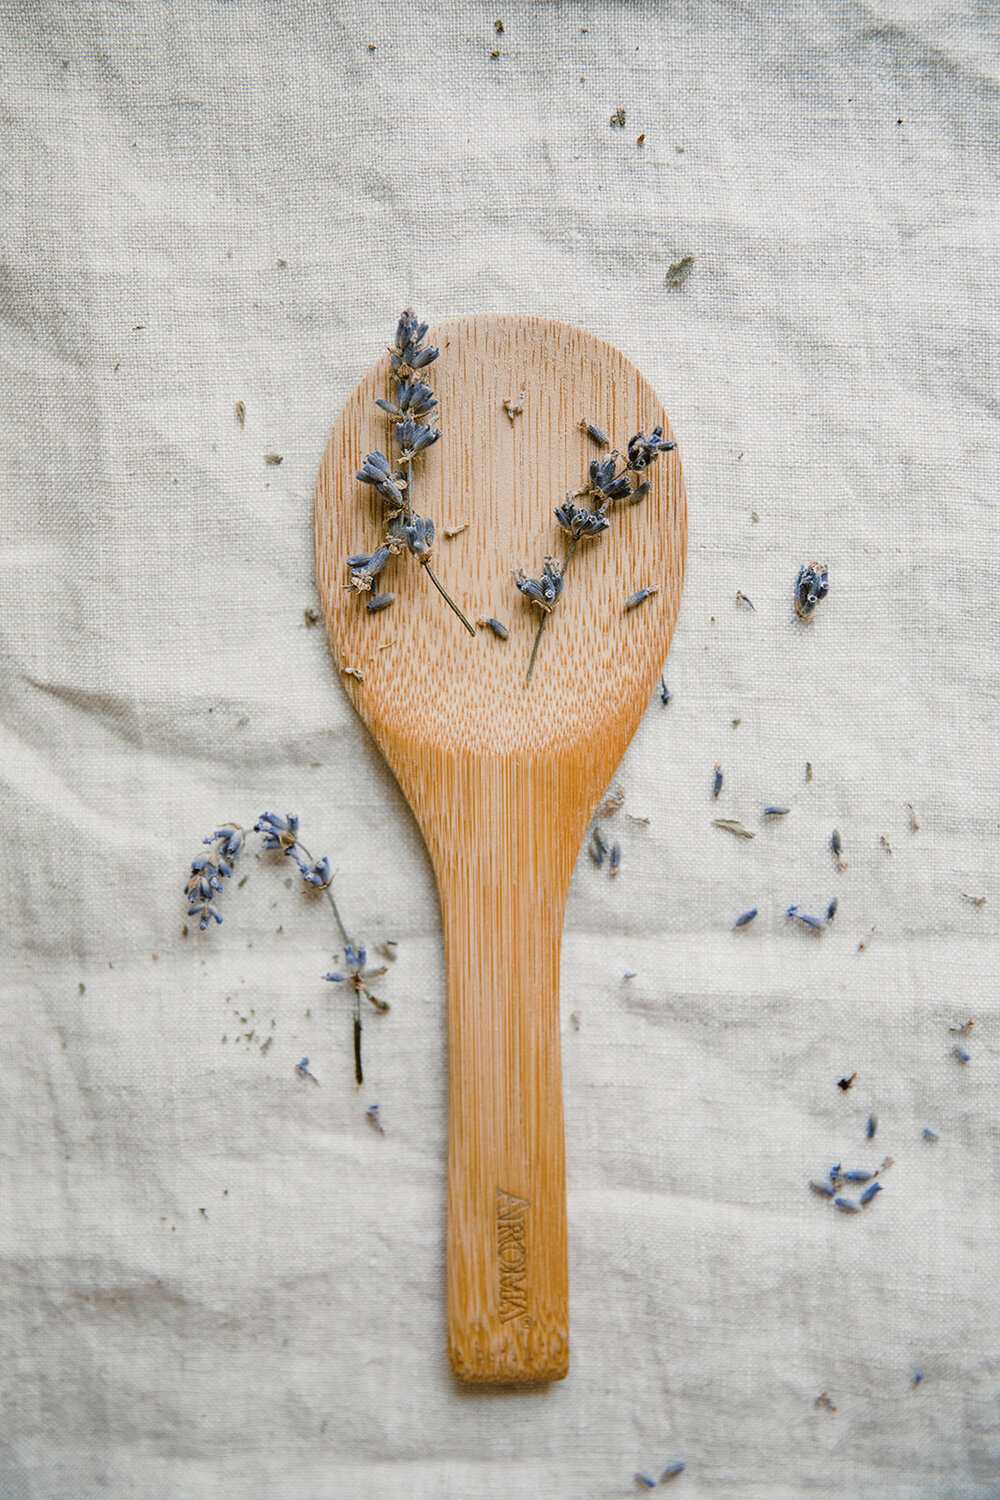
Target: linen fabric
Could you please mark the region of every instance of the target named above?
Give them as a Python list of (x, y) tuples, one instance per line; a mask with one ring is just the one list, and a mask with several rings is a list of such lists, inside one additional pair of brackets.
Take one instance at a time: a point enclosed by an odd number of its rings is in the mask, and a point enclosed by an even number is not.
[[(2, 542), (4, 1027), (0, 1130), (0, 1493), (8, 1500), (536, 1500), (606, 1500), (685, 1460), (671, 1495), (749, 1500), (981, 1500), (1000, 1493), (997, 1342), (996, 177), (1000, 83), (995, 9), (962, 0), (804, 0), (796, 5), (419, 0), (409, 5), (44, 0), (3, 5)], [(446, 1038), (440, 921), (431, 867), (408, 809), (342, 689), (314, 610), (311, 495), (330, 424), (410, 303), (430, 322), (477, 312), (539, 313), (579, 324), (623, 349), (659, 391), (677, 434), (689, 494), (689, 569), (662, 701), (655, 695), (618, 775), (626, 801), (601, 827), (623, 850), (615, 880), (580, 854), (565, 926), (562, 997), (571, 1271), (571, 1375), (546, 1390), (470, 1392), (451, 1380), (445, 1353)], [(366, 1017), (364, 1088), (354, 1086), (349, 997), (325, 980), (340, 942), (324, 902), (252, 837), (209, 933), (185, 917), (182, 887), (205, 834), (293, 810), (313, 856), (329, 855), (344, 921), (371, 946), (394, 938), (398, 957), (377, 987), (392, 1011)], [(809, 1191), (834, 1166), (875, 1169), (888, 1156), (881, 1195), (854, 1215)], [(831, 591), (805, 626), (791, 607), (800, 564), (827, 564)], [(790, 904), (824, 921), (818, 934), (785, 916)], [(739, 819), (752, 841), (713, 825)]]

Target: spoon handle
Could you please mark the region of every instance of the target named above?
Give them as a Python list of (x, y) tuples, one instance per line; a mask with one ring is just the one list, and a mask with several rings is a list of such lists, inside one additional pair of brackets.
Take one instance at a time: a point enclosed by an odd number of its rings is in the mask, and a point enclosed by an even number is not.
[(517, 1383), (560, 1380), (568, 1369), (568, 1269), (559, 1016), (559, 956), (569, 879), (587, 811), (560, 816), (571, 784), (564, 765), (493, 756), (455, 758), (437, 768), (437, 828), (427, 830), (441, 895), (448, 973), (449, 1069), (448, 1315), (450, 1360), (455, 1374), (466, 1381)]

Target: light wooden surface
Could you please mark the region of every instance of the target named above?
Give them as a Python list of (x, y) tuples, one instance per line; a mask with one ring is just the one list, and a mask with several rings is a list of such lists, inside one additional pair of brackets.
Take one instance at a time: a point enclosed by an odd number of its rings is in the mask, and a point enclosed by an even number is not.
[[(494, 615), (510, 628), (506, 643), (484, 628), (472, 639), (410, 556), (393, 558), (378, 584), (399, 596), (391, 610), (373, 616), (345, 589), (347, 554), (374, 549), (381, 539), (382, 503), (354, 476), (365, 454), (378, 446), (392, 458), (392, 420), (374, 405), (392, 386), (387, 355), (375, 365), (350, 398), (331, 435), (319, 476), (315, 514), (318, 582), (337, 666), (358, 668), (364, 680), (343, 675), (344, 686), (390, 764), (425, 836), (440, 890), (448, 970), (449, 1098), (448, 1340), (452, 1368), (465, 1381), (517, 1383), (562, 1379), (568, 1368), (568, 1275), (559, 1019), (559, 949), (570, 876), (588, 823), (654, 691), (680, 604), (686, 539), (684, 487), (677, 452), (666, 454), (648, 471), (652, 492), (635, 507), (615, 505), (611, 530), (578, 546), (561, 600), (546, 627), (533, 679), (524, 681), (539, 612), (513, 586), (515, 568), (538, 577), (545, 554), (565, 556), (552, 509), (585, 482), (589, 461), (602, 454), (578, 425), (582, 417), (602, 428), (622, 450), (633, 432), (670, 425), (652, 389), (622, 353), (577, 328), (535, 317), (474, 317), (430, 329), (442, 356), (425, 372), (438, 397), (442, 439), (417, 460), (414, 508), (437, 522), (434, 570), (471, 620)], [(627, 596), (650, 584), (660, 590), (636, 611), (623, 612)], [(502, 404), (524, 390), (524, 410), (511, 421)], [(465, 521), (470, 529), (449, 541), (442, 531)]]

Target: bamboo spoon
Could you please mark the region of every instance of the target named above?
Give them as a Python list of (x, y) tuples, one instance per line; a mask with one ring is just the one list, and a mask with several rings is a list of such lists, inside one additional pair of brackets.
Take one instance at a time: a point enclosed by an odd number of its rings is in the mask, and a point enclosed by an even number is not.
[[(378, 447), (391, 454), (391, 422), (374, 405), (392, 386), (387, 356), (372, 369), (351, 396), (329, 439), (318, 481), (315, 516), (318, 580), (331, 646), (342, 672), (346, 690), (392, 768), (424, 835), (439, 885), (447, 959), (449, 1047), (448, 1333), (452, 1369), (466, 1381), (514, 1383), (560, 1380), (568, 1369), (568, 1273), (559, 1017), (559, 953), (568, 885), (584, 832), (647, 706), (665, 656), (680, 603), (686, 536), (684, 487), (677, 452), (666, 454), (646, 472), (653, 486), (642, 503), (613, 506), (611, 530), (579, 547), (561, 599), (546, 625), (532, 681), (525, 678), (539, 612), (513, 588), (517, 566), (537, 577), (545, 553), (565, 554), (552, 509), (584, 482), (591, 458), (603, 456), (579, 425), (581, 417), (602, 427), (623, 449), (632, 433), (668, 423), (652, 388), (619, 351), (577, 328), (533, 317), (471, 317), (435, 327), (430, 335), (442, 354), (430, 372), (444, 437), (417, 461), (413, 505), (439, 527), (434, 569), (470, 620), (493, 616), (510, 626), (508, 642), (482, 628), (472, 639), (408, 555), (394, 560), (378, 582), (398, 595), (392, 610), (371, 616), (345, 589), (347, 554), (375, 549), (381, 539), (381, 505), (354, 476), (366, 453)], [(623, 612), (626, 597), (654, 584), (659, 590), (639, 608)], [(509, 418), (503, 403), (524, 391), (523, 411)], [(441, 533), (465, 521), (469, 529), (449, 541)]]

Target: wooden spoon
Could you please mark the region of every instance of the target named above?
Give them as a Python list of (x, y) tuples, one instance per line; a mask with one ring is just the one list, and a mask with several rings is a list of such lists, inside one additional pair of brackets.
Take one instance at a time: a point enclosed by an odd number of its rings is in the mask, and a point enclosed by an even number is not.
[[(533, 317), (482, 316), (452, 321), (431, 331), (441, 357), (425, 372), (438, 397), (442, 439), (415, 460), (414, 508), (437, 523), (434, 570), (471, 622), (494, 616), (510, 628), (507, 642), (483, 627), (472, 638), (410, 555), (395, 557), (377, 582), (398, 597), (389, 610), (371, 616), (345, 585), (347, 555), (375, 549), (383, 537), (381, 501), (354, 476), (368, 451), (393, 452), (392, 422), (374, 403), (395, 391), (387, 356), (375, 365), (350, 398), (330, 437), (318, 481), (315, 516), (318, 580), (330, 641), (349, 695), (389, 763), (425, 837), (439, 885), (447, 957), (449, 1045), (448, 1333), (451, 1368), (464, 1381), (515, 1383), (560, 1380), (568, 1369), (568, 1274), (559, 1013), (559, 954), (568, 887), (583, 835), (652, 695), (669, 643), (681, 598), (686, 534), (684, 487), (677, 452), (665, 454), (645, 472), (653, 487), (641, 504), (612, 506), (610, 531), (577, 547), (561, 600), (546, 624), (532, 680), (525, 677), (540, 613), (513, 586), (517, 567), (538, 578), (546, 554), (563, 557), (567, 540), (553, 521), (553, 509), (585, 483), (590, 459), (606, 456), (579, 425), (581, 418), (604, 429), (623, 450), (632, 433), (669, 425), (657, 397), (637, 369), (618, 350), (573, 326)], [(627, 613), (625, 599), (644, 586), (659, 590)], [(442, 532), (467, 520), (469, 529), (447, 541)], [(509, 417), (507, 400), (524, 408)]]

